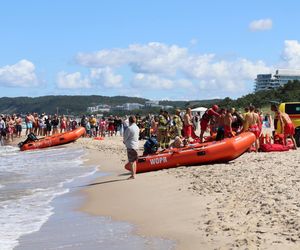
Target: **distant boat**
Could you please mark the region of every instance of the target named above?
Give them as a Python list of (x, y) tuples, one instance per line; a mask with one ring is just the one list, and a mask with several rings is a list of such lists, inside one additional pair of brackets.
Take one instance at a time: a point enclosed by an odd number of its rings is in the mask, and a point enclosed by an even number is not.
[[(183, 166), (197, 165), (204, 164), (220, 162), (227, 162), (232, 160), (238, 157), (248, 150), (255, 141), (255, 135), (250, 132), (244, 132), (237, 136), (231, 138), (227, 138), (221, 141), (216, 141), (199, 144), (199, 143), (182, 148), (178, 148), (166, 150), (160, 152), (152, 155), (144, 156), (139, 157), (137, 161), (137, 167), (136, 172), (139, 173), (158, 170)], [(130, 165), (128, 162), (125, 166), (125, 169), (130, 170)]]
[(83, 127), (82, 127), (77, 128), (77, 129), (63, 133), (57, 134), (39, 139), (36, 138), (35, 135), (31, 134), (28, 137), (26, 141), (19, 143), (19, 146), (21, 151), (38, 149), (55, 146), (65, 144), (76, 140), (82, 136), (85, 132), (85, 128)]

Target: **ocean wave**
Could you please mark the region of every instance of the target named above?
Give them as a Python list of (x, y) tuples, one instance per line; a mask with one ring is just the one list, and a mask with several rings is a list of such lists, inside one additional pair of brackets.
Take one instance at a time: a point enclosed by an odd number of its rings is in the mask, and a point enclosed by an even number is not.
[(70, 191), (67, 184), (78, 178), (90, 176), (96, 172), (96, 167), (83, 167), (83, 161), (82, 156), (85, 152), (80, 149), (69, 149), (61, 148), (28, 152), (20, 152), (16, 147), (5, 147), (5, 149), (1, 148), (0, 156), (3, 151), (5, 155), (0, 162), (0, 172), (3, 177), (1, 180), (0, 210), (0, 250), (12, 249), (18, 245), (18, 239), (22, 236), (40, 230), (41, 227), (53, 213), (53, 208), (50, 203), (54, 198)]
[(67, 193), (70, 189), (61, 189), (57, 190), (53, 189), (43, 190), (33, 190), (33, 194), (29, 196), (24, 197), (18, 200), (10, 200), (0, 203), (1, 207), (4, 207), (0, 214), (0, 236), (1, 240), (0, 245), (0, 249), (5, 250), (12, 249), (18, 245), (18, 239), (22, 236), (34, 232), (38, 231), (41, 227), (48, 219), (53, 213), (53, 208), (50, 204), (53, 199), (58, 196)]
[(8, 146), (0, 146), (0, 156), (7, 156), (16, 155), (19, 151), (20, 153), (20, 149), (18, 147)]

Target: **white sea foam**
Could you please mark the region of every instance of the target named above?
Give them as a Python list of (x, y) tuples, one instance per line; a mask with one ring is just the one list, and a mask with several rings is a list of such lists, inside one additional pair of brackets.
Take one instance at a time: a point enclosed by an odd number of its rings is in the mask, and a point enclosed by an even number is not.
[(52, 214), (53, 207), (49, 204), (56, 196), (61, 195), (69, 191), (66, 189), (60, 191), (54, 190), (48, 190), (40, 190), (36, 192), (32, 195), (27, 197), (24, 197), (16, 201), (14, 200), (7, 201), (2, 204), (5, 208), (0, 215), (0, 230), (1, 240), (0, 245), (2, 250), (8, 249), (12, 249), (18, 245), (18, 239), (23, 235), (32, 233), (39, 230), (41, 226), (45, 223)]
[(23, 235), (38, 231), (53, 213), (53, 208), (50, 203), (54, 198), (69, 191), (69, 189), (63, 185), (81, 176), (87, 176), (95, 172), (95, 168), (91, 168), (83, 167), (81, 157), (85, 151), (81, 150), (73, 150), (61, 148), (56, 149), (22, 152), (18, 152), (19, 148), (9, 147), (0, 147), (0, 154), (1, 158), (0, 165), (0, 181), (1, 185), (0, 200), (0, 250), (12, 249), (18, 245), (18, 239)]
[(0, 156), (4, 156), (15, 155), (21, 150), (18, 147), (8, 146), (0, 146)]

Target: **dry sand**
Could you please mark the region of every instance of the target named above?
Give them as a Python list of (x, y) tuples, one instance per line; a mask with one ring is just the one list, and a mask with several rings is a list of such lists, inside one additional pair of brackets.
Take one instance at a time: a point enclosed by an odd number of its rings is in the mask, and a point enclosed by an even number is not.
[(300, 249), (300, 150), (278, 153), (247, 153), (229, 163), (190, 167), (183, 167), (141, 174), (134, 180), (126, 180), (129, 176), (123, 166), (126, 162), (126, 152), (121, 137), (113, 137), (100, 141), (84, 138), (77, 141), (75, 145), (82, 146), (88, 150), (90, 161), (101, 165), (100, 170), (111, 174), (99, 179), (84, 190), (88, 201), (82, 206), (82, 210), (91, 214), (109, 216), (116, 220), (127, 221), (137, 225), (137, 233), (141, 235), (158, 237), (175, 240), (177, 249)]

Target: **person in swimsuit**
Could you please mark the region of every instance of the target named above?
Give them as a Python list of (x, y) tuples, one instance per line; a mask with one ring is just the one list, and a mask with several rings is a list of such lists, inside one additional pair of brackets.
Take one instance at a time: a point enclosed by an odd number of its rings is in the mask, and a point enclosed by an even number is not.
[(234, 134), (232, 128), (233, 118), (232, 113), (232, 109), (228, 109), (227, 108), (226, 113), (224, 117), (224, 134), (225, 138), (230, 138), (234, 136)]
[(192, 138), (193, 129), (193, 125), (192, 118), (191, 108), (187, 108), (186, 110), (186, 114), (184, 116), (183, 122), (184, 128), (183, 126), (184, 132), (184, 136), (187, 140), (191, 140), (189, 139)]
[(26, 136), (27, 134), (32, 132), (33, 125), (33, 121), (32, 117), (33, 118), (31, 114), (29, 113), (27, 113), (25, 117), (26, 129)]
[(216, 123), (217, 130), (216, 141), (218, 141), (223, 140), (225, 137), (225, 118), (226, 110), (223, 108), (221, 108), (219, 112), (220, 116), (218, 118), (217, 116)]
[(245, 113), (244, 120), (243, 128), (243, 132), (249, 131), (253, 133), (256, 137), (255, 144), (255, 151), (258, 152), (259, 146), (259, 139), (261, 132), (260, 127), (260, 119), (257, 113), (254, 112), (255, 108), (253, 105), (250, 105), (249, 108), (249, 112)]
[(101, 137), (105, 137), (107, 128), (107, 121), (106, 123), (105, 117), (101, 117), (103, 118), (99, 121), (99, 134)]
[(114, 119), (112, 115), (108, 118), (108, 129), (107, 127), (108, 131), (108, 136), (113, 136), (114, 134), (115, 129), (114, 126)]
[(16, 134), (19, 138), (21, 137), (22, 127), (22, 119), (20, 115), (17, 115), (16, 119), (15, 120), (16, 128), (15, 126), (16, 130)]
[(66, 132), (67, 126), (66, 117), (63, 115), (62, 114), (60, 121), (60, 133)]
[(34, 117), (33, 124), (33, 133), (36, 135), (40, 134), (39, 133), (39, 118), (37, 113), (34, 113), (33, 116)]
[(13, 136), (15, 128), (15, 121), (12, 117), (8, 116), (6, 121), (7, 135), (7, 140), (12, 142), (13, 140)]
[(276, 105), (272, 104), (271, 106), (271, 110), (276, 113), (275, 114), (275, 115), (279, 121), (281, 126), (281, 133), (284, 134), (284, 142), (286, 146), (287, 144), (287, 138), (290, 137), (294, 145), (294, 149), (297, 149), (296, 142), (294, 136), (295, 132), (295, 128), (288, 114), (284, 112), (279, 111), (278, 107)]
[(243, 125), (243, 117), (235, 108), (231, 108), (230, 110), (232, 117), (232, 130), (236, 133), (240, 133), (242, 129)]

